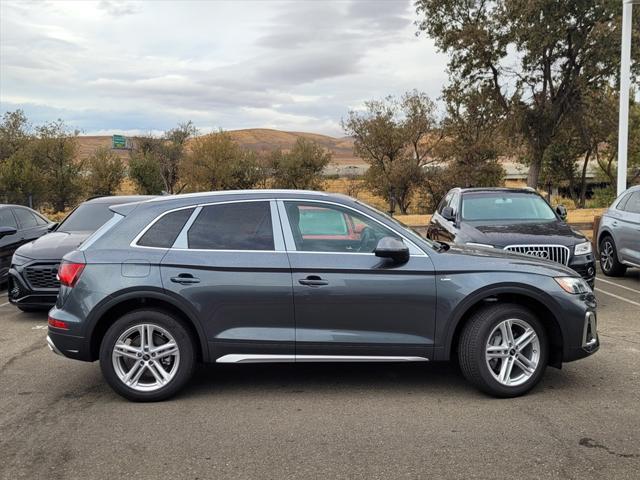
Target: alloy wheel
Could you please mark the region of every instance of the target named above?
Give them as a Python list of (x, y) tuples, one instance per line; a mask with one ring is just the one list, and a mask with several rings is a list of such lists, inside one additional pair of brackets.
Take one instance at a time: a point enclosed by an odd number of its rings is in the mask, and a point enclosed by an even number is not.
[(535, 373), (540, 361), (540, 341), (534, 329), (526, 321), (519, 319), (507, 319), (495, 326), (488, 338), (485, 353), (486, 363), (492, 375), (500, 384), (511, 387), (521, 385), (528, 381)]
[(120, 335), (112, 350), (112, 360), (115, 373), (123, 384), (136, 391), (147, 392), (155, 391), (167, 385), (175, 376), (179, 366), (180, 358), (180, 353), (178, 345), (173, 336), (165, 329), (157, 325), (144, 323), (133, 326)]
[(610, 240), (605, 240), (603, 244), (603, 248), (601, 248), (601, 253), (600, 257), (601, 265), (602, 269), (607, 272), (611, 270), (613, 266), (613, 261), (615, 252), (613, 245)]

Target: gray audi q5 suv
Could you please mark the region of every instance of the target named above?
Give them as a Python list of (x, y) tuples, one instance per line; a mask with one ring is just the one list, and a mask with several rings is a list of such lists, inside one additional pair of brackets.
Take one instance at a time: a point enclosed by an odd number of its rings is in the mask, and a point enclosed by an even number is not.
[(452, 247), (425, 239), (386, 215), (352, 198), (318, 192), (259, 190), (178, 195), (111, 207), (114, 217), (65, 258), (58, 271), (61, 287), (56, 306), (49, 312), (49, 348), (69, 358), (99, 362), (106, 381), (122, 396), (137, 401), (161, 400), (174, 394), (186, 384), (197, 362), (238, 363), (263, 362), (419, 362), (458, 359), (464, 376), (480, 389), (495, 396), (512, 397), (525, 393), (539, 381), (547, 365), (555, 366), (590, 355), (600, 347), (596, 329), (596, 303), (589, 285), (572, 270), (558, 263), (507, 252), (471, 247)]

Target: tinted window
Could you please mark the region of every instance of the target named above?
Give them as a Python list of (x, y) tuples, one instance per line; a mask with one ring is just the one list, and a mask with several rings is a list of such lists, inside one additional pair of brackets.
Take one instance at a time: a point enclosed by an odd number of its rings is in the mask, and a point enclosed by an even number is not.
[(22, 228), (30, 228), (38, 225), (35, 216), (29, 211), (25, 209), (19, 208), (13, 208), (14, 212)]
[(505, 220), (553, 220), (557, 218), (549, 205), (539, 196), (534, 194), (502, 192), (493, 192), (491, 193), (468, 193), (463, 196), (462, 209), (462, 218), (466, 220), (486, 220), (490, 221)]
[(640, 191), (636, 192), (634, 192), (626, 203), (624, 209), (626, 211), (633, 213), (640, 213)]
[(187, 233), (189, 248), (200, 249), (229, 250), (274, 250), (274, 243), (270, 207), (269, 202), (241, 202), (208, 206), (204, 207)]
[(380, 238), (387, 236), (398, 237), (395, 233), (371, 219), (354, 211), (334, 205), (312, 202), (284, 202), (297, 250), (302, 251), (328, 252), (369, 253), (374, 251)]
[(168, 213), (164, 215), (153, 224), (138, 241), (137, 245), (143, 246), (165, 248), (170, 248), (176, 240), (180, 232), (191, 215), (194, 209), (191, 208)]
[(113, 212), (109, 208), (109, 204), (105, 203), (84, 203), (71, 212), (63, 221), (60, 225), (57, 230), (67, 232), (92, 232), (96, 230), (105, 223), (113, 216)]
[(38, 225), (45, 225), (49, 223), (46, 219), (37, 214), (34, 214), (36, 221)]
[(12, 227), (18, 229), (17, 224), (14, 216), (9, 208), (0, 209), (0, 226), (7, 227)]
[(618, 202), (615, 208), (619, 210), (624, 210), (627, 202), (631, 196), (631, 193), (628, 193)]

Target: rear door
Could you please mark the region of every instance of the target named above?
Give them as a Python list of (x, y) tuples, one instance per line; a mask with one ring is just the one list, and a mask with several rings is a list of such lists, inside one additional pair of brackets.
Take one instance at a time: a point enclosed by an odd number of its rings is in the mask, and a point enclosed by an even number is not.
[(293, 361), (294, 349), (294, 320), (291, 272), (285, 249), (275, 201), (262, 200), (258, 201), (232, 201), (198, 206), (182, 230), (173, 246), (162, 261), (161, 270), (164, 288), (186, 299), (197, 313), (207, 337), (210, 352), (220, 362), (243, 362), (259, 358), (263, 361)]

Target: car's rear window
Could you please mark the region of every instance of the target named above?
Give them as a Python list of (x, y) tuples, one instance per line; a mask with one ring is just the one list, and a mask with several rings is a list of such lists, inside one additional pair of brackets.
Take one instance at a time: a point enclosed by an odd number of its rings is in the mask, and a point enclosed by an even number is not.
[(162, 248), (169, 248), (175, 243), (176, 239), (193, 212), (194, 208), (190, 208), (167, 213), (157, 220), (145, 233), (138, 241), (137, 245), (142, 246)]
[(462, 207), (462, 218), (469, 221), (480, 220), (492, 221), (507, 220), (530, 220), (549, 221), (557, 218), (549, 205), (539, 196), (535, 194), (503, 192), (464, 193)]
[(194, 249), (223, 250), (274, 250), (274, 242), (270, 206), (269, 202), (242, 202), (205, 206), (202, 210), (187, 233), (189, 248)]
[(113, 213), (109, 208), (109, 204), (105, 203), (84, 203), (79, 206), (66, 217), (57, 229), (57, 231), (70, 232), (93, 232), (113, 217)]

